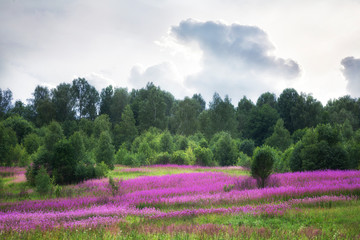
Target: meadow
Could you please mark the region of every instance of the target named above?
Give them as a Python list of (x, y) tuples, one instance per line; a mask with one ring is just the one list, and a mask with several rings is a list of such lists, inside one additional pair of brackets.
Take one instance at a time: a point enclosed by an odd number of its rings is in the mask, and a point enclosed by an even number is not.
[(56, 194), (41, 196), (27, 186), (24, 175), (25, 170), (21, 168), (0, 167), (0, 174), (2, 178), (0, 212), (0, 239), (7, 239), (223, 239), (360, 239), (360, 171), (352, 170), (331, 170), (272, 174), (264, 189), (258, 189), (255, 180), (249, 177), (249, 171), (241, 167), (208, 167), (169, 165), (154, 165), (145, 167), (131, 168), (117, 165), (108, 175), (115, 181), (111, 184), (109, 178), (88, 180), (75, 185), (65, 186)]

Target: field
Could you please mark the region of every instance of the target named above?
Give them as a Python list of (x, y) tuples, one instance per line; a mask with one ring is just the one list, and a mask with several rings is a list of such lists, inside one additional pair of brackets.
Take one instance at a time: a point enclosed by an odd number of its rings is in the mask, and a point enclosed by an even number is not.
[(0, 239), (7, 239), (222, 239), (360, 239), (360, 171), (322, 171), (273, 174), (264, 189), (257, 189), (255, 180), (251, 179), (247, 170), (240, 167), (206, 167), (167, 165), (158, 165), (149, 167), (131, 168), (118, 166), (109, 174), (115, 181), (111, 185), (108, 178), (85, 181), (76, 185), (66, 186), (49, 196), (40, 196), (26, 185), (23, 168), (1, 168), (2, 186), (0, 209)]

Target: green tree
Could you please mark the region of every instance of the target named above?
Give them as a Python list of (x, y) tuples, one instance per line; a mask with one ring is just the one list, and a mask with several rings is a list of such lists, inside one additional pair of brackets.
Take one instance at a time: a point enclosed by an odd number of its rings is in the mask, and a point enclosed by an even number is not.
[(52, 157), (50, 158), (50, 162), (49, 167), (52, 172), (52, 174), (55, 179), (57, 184), (66, 184), (73, 183), (77, 181), (75, 173), (76, 168), (77, 164), (76, 157), (77, 149), (73, 146), (71, 141), (64, 138), (56, 142), (53, 149), (52, 153)]
[(284, 121), (281, 119), (279, 119), (276, 124), (274, 130), (273, 134), (265, 140), (265, 144), (269, 146), (273, 147), (282, 151), (285, 151), (291, 144), (291, 139), (289, 131), (285, 128), (284, 127)]
[(34, 133), (29, 133), (31, 134), (26, 135), (23, 140), (23, 144), (26, 150), (29, 154), (32, 154), (36, 152), (40, 146), (41, 144), (41, 139), (38, 135)]
[(4, 118), (6, 115), (10, 110), (11, 109), (12, 93), (10, 89), (5, 90), (3, 91), (0, 87), (0, 119)]
[(95, 151), (96, 161), (98, 163), (104, 162), (110, 169), (114, 169), (114, 156), (115, 152), (114, 147), (112, 144), (111, 138), (109, 133), (107, 132), (102, 132), (100, 135), (98, 146)]
[(107, 87), (102, 89), (100, 96), (100, 115), (105, 114), (106, 114), (109, 116), (111, 115), (110, 108), (112, 101), (113, 95), (114, 93), (112, 85), (110, 85)]
[(257, 100), (256, 106), (260, 107), (265, 104), (267, 104), (273, 108), (275, 109), (277, 108), (277, 104), (276, 95), (273, 93), (268, 92), (261, 94), (261, 95)]
[(17, 143), (16, 133), (9, 127), (5, 127), (3, 123), (4, 122), (0, 122), (0, 166), (12, 166), (11, 151), (16, 145)]
[(122, 115), (125, 108), (128, 104), (129, 100), (129, 96), (128, 91), (126, 88), (116, 88), (114, 92), (110, 106), (110, 117), (112, 122), (119, 123), (121, 120)]
[(51, 180), (45, 168), (42, 166), (38, 172), (35, 178), (35, 182), (36, 190), (41, 196), (48, 194), (50, 191), (52, 186), (51, 185)]
[(237, 135), (236, 134), (236, 118), (234, 106), (231, 104), (231, 100), (227, 95), (223, 101), (217, 92), (216, 94), (215, 92), (212, 102), (210, 102), (209, 110), (210, 124), (212, 130), (212, 134), (216, 133), (217, 132), (224, 131), (228, 132), (233, 136)]
[(146, 86), (145, 94), (144, 92), (145, 97), (142, 101), (140, 105), (139, 112), (139, 126), (141, 131), (146, 130), (151, 127), (155, 127), (161, 129), (165, 129), (166, 125), (167, 125), (166, 120), (166, 108), (167, 106), (165, 102), (164, 92), (159, 89), (161, 88), (156, 87), (151, 83)]
[(243, 97), (239, 102), (236, 111), (237, 128), (239, 135), (244, 137), (249, 138), (250, 136), (249, 129), (248, 129), (250, 118), (250, 113), (255, 106), (252, 102), (252, 101), (248, 99), (245, 97)]
[(93, 125), (93, 133), (95, 137), (95, 138), (99, 138), (101, 133), (105, 131), (110, 133), (111, 127), (110, 119), (108, 115), (100, 115), (94, 120)]
[(64, 137), (63, 131), (61, 126), (58, 122), (54, 121), (53, 121), (48, 125), (46, 134), (44, 140), (45, 145), (46, 149), (50, 152), (53, 152), (54, 147), (56, 143), (63, 139)]
[(279, 118), (279, 115), (276, 110), (267, 104), (265, 104), (260, 107), (256, 107), (251, 110), (248, 123), (247, 130), (249, 133), (250, 137), (254, 140), (256, 145), (262, 145), (267, 137), (271, 136), (272, 132), (273, 132), (273, 128)]
[(75, 119), (75, 110), (74, 112), (75, 100), (73, 95), (71, 92), (71, 85), (66, 83), (60, 83), (56, 88), (51, 91), (52, 99), (52, 103), (54, 107), (56, 121), (60, 122), (64, 122), (66, 120), (71, 120)]
[(175, 112), (175, 116), (177, 128), (177, 133), (182, 135), (186, 135), (186, 136), (194, 134), (198, 129), (199, 128), (198, 123), (198, 117), (201, 111), (202, 107), (198, 101), (199, 100), (191, 99), (187, 97), (182, 101), (179, 101), (177, 109)]
[(246, 140), (241, 141), (239, 145), (239, 151), (245, 153), (247, 156), (252, 157), (254, 149), (255, 149), (255, 142), (253, 140), (249, 139), (244, 139)]
[(28, 121), (35, 123), (36, 119), (36, 113), (33, 105), (31, 104), (26, 105), (22, 102), (19, 100), (17, 100), (14, 105), (14, 107), (9, 110), (9, 114), (12, 115), (18, 115), (22, 117)]
[(41, 125), (48, 124), (51, 120), (55, 119), (55, 109), (51, 99), (50, 90), (46, 87), (40, 86), (38, 85), (35, 89), (33, 95), (34, 98), (31, 101), (33, 105), (36, 112), (36, 124), (39, 126), (43, 126)]
[(117, 148), (121, 145), (121, 144), (126, 143), (127, 147), (129, 148), (131, 144), (137, 135), (138, 131), (135, 125), (136, 122), (132, 111), (130, 105), (127, 105), (125, 108), (123, 113), (121, 117), (121, 122), (114, 127), (114, 134), (115, 144)]
[(235, 165), (237, 158), (238, 153), (235, 142), (234, 142), (229, 133), (222, 132), (221, 134), (220, 132), (219, 138), (214, 144), (213, 148), (214, 156), (215, 161), (219, 163), (222, 166), (230, 166)]
[(253, 160), (251, 166), (251, 175), (257, 180), (259, 188), (264, 188), (267, 179), (270, 175), (272, 171), (275, 160), (274, 149), (268, 146), (262, 146), (264, 147), (260, 147), (256, 148), (254, 153)]
[(78, 115), (80, 119), (84, 117), (94, 120), (97, 114), (97, 106), (100, 99), (97, 90), (86, 81), (87, 80), (83, 78), (80, 78), (73, 80), (71, 89), (73, 96), (75, 100), (75, 107), (77, 111)]
[(162, 135), (160, 141), (160, 148), (162, 152), (165, 152), (172, 153), (174, 149), (173, 139), (169, 131), (165, 131)]
[(3, 123), (5, 127), (8, 127), (12, 129), (16, 132), (18, 143), (21, 143), (26, 135), (30, 134), (30, 133), (34, 132), (34, 127), (32, 123), (17, 115), (14, 115), (4, 120)]
[(213, 155), (212, 151), (208, 148), (204, 148), (204, 147), (199, 146), (194, 149), (195, 160), (196, 158), (195, 163), (196, 165), (205, 166), (210, 166), (214, 165), (213, 159)]

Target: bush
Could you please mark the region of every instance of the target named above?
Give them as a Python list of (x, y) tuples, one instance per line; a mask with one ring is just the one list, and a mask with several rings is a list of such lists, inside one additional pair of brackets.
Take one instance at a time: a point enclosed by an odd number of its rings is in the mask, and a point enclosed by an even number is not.
[(169, 164), (171, 161), (171, 154), (170, 154), (167, 152), (161, 152), (163, 153), (159, 153), (156, 158), (156, 164)]
[(39, 170), (35, 178), (35, 183), (36, 191), (42, 196), (49, 193), (52, 187), (51, 182), (50, 176), (47, 173), (44, 167), (42, 166)]
[(172, 164), (185, 165), (189, 165), (190, 161), (190, 160), (185, 152), (186, 151), (181, 150), (177, 150), (179, 151), (176, 151), (172, 154), (171, 161)]
[(239, 157), (237, 161), (237, 166), (241, 166), (246, 168), (250, 168), (251, 166), (251, 157), (250, 157), (246, 154), (242, 152), (240, 152), (239, 155)]
[(253, 140), (246, 139), (242, 141), (239, 145), (239, 151), (244, 153), (248, 156), (252, 157), (254, 149), (255, 149), (255, 144)]
[(96, 178), (100, 178), (105, 177), (109, 170), (108, 165), (103, 162), (100, 163), (95, 166), (95, 176)]
[(210, 166), (214, 165), (213, 159), (213, 155), (212, 151), (208, 148), (205, 148), (200, 146), (194, 149), (195, 160), (196, 158), (195, 163), (196, 165), (205, 166)]
[(274, 149), (268, 146), (262, 146), (264, 147), (260, 147), (256, 148), (254, 153), (253, 160), (251, 167), (251, 175), (256, 179), (258, 183), (258, 187), (263, 188), (265, 187), (266, 179), (270, 176), (275, 160), (276, 157), (274, 153)]

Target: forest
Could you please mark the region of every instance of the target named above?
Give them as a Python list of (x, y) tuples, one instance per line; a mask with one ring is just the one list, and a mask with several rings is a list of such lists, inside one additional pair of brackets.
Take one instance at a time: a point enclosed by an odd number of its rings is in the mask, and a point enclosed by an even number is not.
[(216, 92), (207, 106), (200, 93), (178, 100), (170, 93), (151, 83), (140, 89), (115, 88), (110, 85), (99, 92), (85, 78), (78, 78), (69, 83), (62, 83), (53, 89), (38, 85), (26, 104), (18, 100), (13, 102), (11, 90), (0, 90), (0, 166), (14, 166), (27, 167), (26, 179), (34, 186), (37, 174), (42, 168), (59, 184), (77, 183), (87, 179), (102, 177), (117, 164), (132, 166), (144, 166), (158, 164), (168, 164), (210, 166), (239, 166), (250, 168), (254, 151), (267, 147), (275, 157), (274, 173), (329, 169), (360, 169), (360, 99), (344, 96), (337, 99), (329, 100), (325, 106), (310, 94), (299, 93), (294, 89), (285, 89), (278, 97), (273, 93), (267, 92), (260, 95), (255, 103), (245, 96), (234, 106), (229, 96), (222, 97)]

